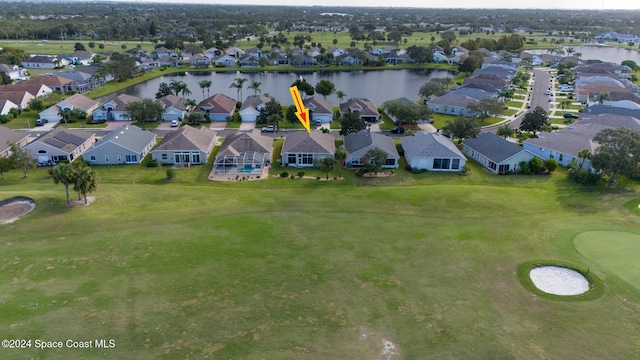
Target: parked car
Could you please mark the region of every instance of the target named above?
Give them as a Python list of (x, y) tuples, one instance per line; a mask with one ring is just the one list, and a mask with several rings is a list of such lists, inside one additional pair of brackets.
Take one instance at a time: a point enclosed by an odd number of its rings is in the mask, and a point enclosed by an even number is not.
[(551, 90), (547, 89), (545, 92), (545, 95), (550, 95), (551, 94)]
[(316, 128), (320, 128), (322, 126), (322, 122), (320, 120), (316, 120), (315, 122), (315, 126)]
[(41, 119), (37, 119), (35, 122), (35, 126), (39, 127), (40, 126), (44, 126), (45, 122), (46, 123), (45, 121)]
[(404, 134), (406, 128), (399, 126), (391, 130), (391, 133), (398, 134)]
[(179, 125), (179, 121), (177, 120), (172, 120), (171, 123), (171, 127), (178, 127)]
[(261, 129), (261, 132), (273, 132), (277, 131), (277, 127), (273, 125), (269, 125), (264, 127)]
[(580, 116), (578, 116), (572, 113), (564, 113), (563, 116), (564, 118), (569, 119), (576, 119)]

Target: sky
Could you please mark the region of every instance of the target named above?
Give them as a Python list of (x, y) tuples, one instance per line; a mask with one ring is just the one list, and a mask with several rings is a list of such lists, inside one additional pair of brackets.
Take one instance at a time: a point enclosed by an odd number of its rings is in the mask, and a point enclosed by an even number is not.
[[(322, 6), (331, 7), (335, 6), (364, 7), (407, 7), (430, 8), (479, 8), (502, 9), (506, 8), (515, 9), (577, 9), (600, 10), (613, 10), (617, 9), (640, 10), (640, 1), (636, 0), (532, 0), (518, 0), (511, 2), (503, 0), (409, 0), (400, 1), (378, 0), (352, 0), (348, 2), (341, 0), (218, 0), (138, 0), (137, 2), (180, 3), (217, 4), (226, 4), (275, 5)], [(129, 1), (117, 0), (125, 2)]]

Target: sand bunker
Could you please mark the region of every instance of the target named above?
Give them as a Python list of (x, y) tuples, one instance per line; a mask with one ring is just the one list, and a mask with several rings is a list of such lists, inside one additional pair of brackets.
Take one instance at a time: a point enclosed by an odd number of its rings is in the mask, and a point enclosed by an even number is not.
[(535, 268), (530, 271), (530, 277), (535, 286), (543, 292), (556, 295), (571, 296), (583, 294), (589, 290), (589, 282), (583, 275), (576, 271), (571, 269), (557, 266), (544, 266)]
[(0, 202), (0, 224), (6, 223), (10, 223), (15, 221), (19, 218), (31, 212), (35, 207), (35, 203), (32, 199), (25, 197), (14, 197)]

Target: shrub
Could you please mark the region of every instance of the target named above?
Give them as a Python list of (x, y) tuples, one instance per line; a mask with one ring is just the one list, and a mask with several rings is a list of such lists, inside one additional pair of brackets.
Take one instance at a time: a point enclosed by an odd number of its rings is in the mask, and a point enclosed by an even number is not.
[(280, 173), (280, 177), (283, 178), (285, 178), (289, 176), (288, 172), (286, 171), (284, 171)]
[(290, 179), (295, 179), (295, 175), (294, 174), (290, 174)]
[(172, 168), (168, 168), (166, 171), (166, 176), (167, 180), (170, 180), (176, 177), (176, 171)]
[(592, 186), (596, 185), (600, 183), (602, 179), (602, 174), (593, 172), (590, 168), (581, 167), (579, 163), (574, 159), (569, 163), (567, 172), (569, 179), (570, 179), (578, 184), (583, 185)]
[(403, 144), (396, 144), (396, 148), (400, 156), (404, 156), (404, 151), (402, 145)]
[(557, 169), (558, 165), (557, 161), (554, 159), (548, 159), (546, 160), (545, 160), (544, 164), (548, 172), (553, 172)]
[(150, 160), (152, 161), (147, 162), (147, 167), (154, 168), (159, 166), (157, 165), (159, 165), (157, 161)]
[(518, 174), (528, 175), (531, 174), (531, 171), (529, 162), (527, 162), (523, 161), (519, 163), (519, 167)]
[(305, 174), (305, 172), (303, 171), (298, 171), (297, 176), (298, 174), (298, 177), (302, 178)]
[(535, 174), (539, 174), (541, 171), (542, 165), (542, 161), (540, 158), (536, 157), (535, 157), (529, 161), (529, 168), (531, 173)]

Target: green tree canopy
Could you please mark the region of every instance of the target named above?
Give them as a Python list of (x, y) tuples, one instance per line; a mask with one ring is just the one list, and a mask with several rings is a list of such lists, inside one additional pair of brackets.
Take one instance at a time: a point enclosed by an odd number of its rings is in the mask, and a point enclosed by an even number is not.
[(304, 96), (302, 97), (313, 96), (315, 92), (315, 91), (314, 87), (304, 79), (300, 80), (301, 79), (297, 79), (291, 86), (296, 86), (298, 89), (299, 93), (304, 94)]
[(474, 102), (469, 103), (467, 107), (468, 110), (475, 113), (478, 118), (483, 121), (487, 118), (500, 115), (504, 113), (504, 107), (503, 103), (496, 98), (490, 97), (492, 98), (484, 98)]
[[(272, 98), (269, 102), (267, 102), (262, 110), (260, 110), (260, 114), (257, 117), (256, 122), (259, 124), (265, 124), (270, 121), (274, 121), (277, 126), (277, 120), (281, 119), (282, 112), (282, 108), (280, 103), (276, 100)], [(277, 118), (272, 117), (277, 115)]]
[(385, 108), (388, 114), (394, 117), (397, 121), (397, 125), (408, 124), (416, 124), (420, 120), (429, 120), (432, 115), (432, 111), (426, 106), (411, 102), (406, 103), (399, 100), (394, 100), (385, 104)]
[(452, 82), (452, 78), (446, 77), (448, 78), (435, 78), (431, 79), (423, 85), (421, 87), (419, 91), (419, 95), (426, 98), (433, 95), (436, 96), (442, 96), (445, 91), (445, 87)]
[(335, 84), (332, 82), (328, 80), (321, 80), (316, 84), (315, 88), (315, 92), (322, 95), (326, 100), (326, 97), (334, 93), (336, 89), (335, 88)]
[(129, 116), (133, 121), (137, 121), (141, 123), (144, 123), (148, 121), (156, 121), (162, 118), (164, 110), (162, 105), (158, 103), (151, 99), (146, 98), (141, 101), (132, 102), (126, 105), (125, 109)]
[(346, 135), (360, 131), (364, 129), (366, 125), (364, 120), (360, 118), (360, 113), (356, 111), (357, 112), (352, 112), (346, 113), (342, 116), (340, 120), (341, 126), (340, 135)]
[(594, 136), (593, 141), (599, 145), (595, 152), (591, 157), (591, 163), (593, 168), (607, 174), (611, 174), (610, 182), (614, 183), (619, 173), (630, 175), (638, 171), (638, 164), (640, 161), (640, 131), (624, 128), (608, 128), (602, 130)]
[(476, 120), (476, 119), (464, 116), (461, 116), (452, 121), (447, 121), (447, 125), (443, 126), (443, 133), (453, 139), (458, 139), (462, 141), (469, 138), (475, 138), (479, 134), (481, 129), (480, 125)]
[(547, 113), (542, 107), (538, 106), (532, 111), (527, 112), (523, 118), (520, 126), (520, 130), (532, 132), (534, 135), (544, 126), (549, 126), (549, 118)]
[(386, 163), (387, 157), (387, 153), (381, 149), (376, 147), (369, 150), (362, 156), (361, 161), (366, 172), (374, 172), (377, 176), (377, 173), (381, 170), (382, 166)]

